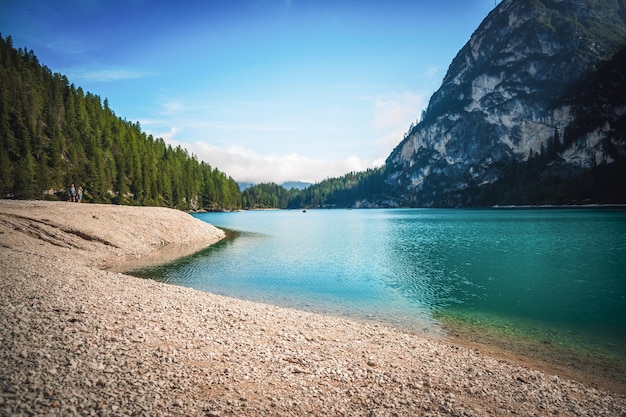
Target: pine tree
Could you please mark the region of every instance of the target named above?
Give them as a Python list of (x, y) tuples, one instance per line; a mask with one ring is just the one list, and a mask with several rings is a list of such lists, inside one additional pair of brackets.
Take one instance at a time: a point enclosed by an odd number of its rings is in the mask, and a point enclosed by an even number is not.
[[(184, 208), (236, 208), (241, 206), (240, 194), (235, 181), (200, 161), (179, 146), (174, 149), (159, 138), (155, 139), (143, 132), (139, 123), (129, 122), (115, 115), (108, 101), (71, 84), (64, 75), (55, 74), (40, 64), (33, 51), (23, 49), (15, 50), (10, 37), (4, 39), (0, 36), (0, 190), (1, 197), (42, 198), (44, 190), (53, 189), (61, 197), (69, 183), (84, 184), (87, 200), (128, 204), (153, 204)], [(216, 183), (223, 180), (226, 184), (219, 192)]]

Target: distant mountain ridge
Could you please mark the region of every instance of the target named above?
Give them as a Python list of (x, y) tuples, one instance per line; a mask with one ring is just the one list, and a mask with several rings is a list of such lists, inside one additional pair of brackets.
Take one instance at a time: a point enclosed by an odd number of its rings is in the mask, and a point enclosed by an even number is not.
[(626, 67), (626, 2), (622, 0), (589, 1), (577, 0), (503, 0), (488, 16), (453, 60), (439, 90), (433, 95), (421, 120), (387, 158), (385, 174), (387, 194), (393, 196), (395, 205), (428, 206), (462, 206), (504, 204), (626, 203)]
[(282, 186), (288, 190), (294, 188), (299, 190), (303, 190), (307, 188), (312, 185), (312, 183), (300, 181), (289, 181), (282, 184)]
[[(300, 181), (287, 181), (279, 185), (288, 190), (294, 188), (299, 190), (303, 190), (307, 188), (313, 184), (311, 183)], [(260, 184), (257, 183), (247, 182), (238, 182), (239, 187), (241, 191), (242, 191)]]

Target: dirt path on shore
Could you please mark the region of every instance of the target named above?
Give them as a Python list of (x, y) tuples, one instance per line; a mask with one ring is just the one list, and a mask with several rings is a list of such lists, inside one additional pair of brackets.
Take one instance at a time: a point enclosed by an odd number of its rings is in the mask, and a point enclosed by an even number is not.
[(306, 415), (395, 416), (448, 415), (473, 416), (540, 415), (573, 416), (626, 416), (626, 397), (538, 371), (476, 349), (435, 340), (382, 325), (347, 320), (222, 297), (129, 276), (109, 270), (130, 262), (149, 262), (189, 254), (222, 238), (222, 232), (184, 213), (169, 209), (0, 200), (0, 415), (193, 416), (299, 416)]

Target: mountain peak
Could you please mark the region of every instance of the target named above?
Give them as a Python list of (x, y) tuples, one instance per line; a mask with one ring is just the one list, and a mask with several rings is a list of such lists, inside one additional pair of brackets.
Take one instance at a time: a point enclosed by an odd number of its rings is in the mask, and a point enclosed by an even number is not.
[[(495, 189), (505, 187), (521, 165), (542, 155), (541, 164), (534, 161), (532, 173), (548, 184), (563, 180), (570, 181), (600, 166), (605, 167), (626, 156), (624, 127), (618, 121), (624, 112), (606, 111), (604, 124), (581, 127), (587, 111), (576, 91), (593, 72), (606, 63), (617, 65), (614, 59), (626, 44), (626, 7), (623, 2), (570, 0), (503, 0), (485, 19), (453, 60), (439, 90), (432, 96), (423, 118), (387, 159), (387, 182), (396, 188), (405, 204), (432, 206), (502, 204), (502, 192)], [(507, 195), (506, 203), (525, 204), (547, 198), (536, 194), (523, 196)], [(569, 201), (581, 198), (564, 192), (562, 198)], [(614, 78), (605, 82), (619, 85), (622, 81)]]

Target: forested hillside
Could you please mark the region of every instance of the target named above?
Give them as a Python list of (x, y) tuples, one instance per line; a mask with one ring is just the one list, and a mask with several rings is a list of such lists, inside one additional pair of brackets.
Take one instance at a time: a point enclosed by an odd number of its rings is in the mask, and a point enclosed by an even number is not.
[(145, 134), (138, 123), (133, 123), (115, 115), (108, 102), (70, 83), (64, 75), (54, 73), (39, 62), (33, 51), (13, 48), (11, 37), (3, 38), (0, 34), (0, 194), (3, 198), (66, 199), (68, 186), (72, 183), (85, 188), (85, 201), (108, 203), (167, 206), (182, 209), (235, 209), (241, 207), (241, 194), (235, 181), (220, 171), (203, 162), (180, 147), (173, 148), (161, 139)]
[(331, 208), (336, 207), (366, 207), (388, 206), (389, 202), (384, 195), (384, 167), (375, 169), (369, 169), (363, 172), (352, 172), (337, 178), (330, 178), (301, 190), (294, 188), (288, 190), (282, 186), (275, 184), (261, 184), (245, 189), (242, 194), (242, 202), (243, 208), (276, 208), (287, 209), (321, 207)]

